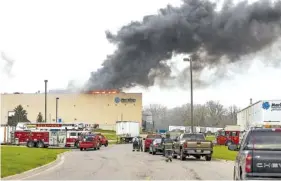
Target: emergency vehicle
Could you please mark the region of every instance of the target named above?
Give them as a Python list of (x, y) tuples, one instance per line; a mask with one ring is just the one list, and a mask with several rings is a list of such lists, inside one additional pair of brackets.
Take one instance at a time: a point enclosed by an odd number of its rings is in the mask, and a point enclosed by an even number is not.
[(25, 124), (25, 126), (20, 126), (25, 129), (23, 130), (19, 130), (19, 129), (11, 133), (11, 139), (14, 144), (19, 145), (26, 145), (29, 147), (36, 147), (41, 148), (50, 146), (67, 147), (79, 147), (80, 136), (84, 134), (90, 134), (90, 131), (87, 131), (83, 130), (81, 126), (80, 127), (76, 124), (60, 124), (56, 123), (52, 124), (46, 123), (41, 123), (35, 124), (27, 123), (29, 124)]
[(240, 137), (241, 129), (239, 125), (227, 125), (224, 129), (218, 130), (216, 137), (216, 141), (218, 145), (224, 145), (239, 144), (240, 141)]

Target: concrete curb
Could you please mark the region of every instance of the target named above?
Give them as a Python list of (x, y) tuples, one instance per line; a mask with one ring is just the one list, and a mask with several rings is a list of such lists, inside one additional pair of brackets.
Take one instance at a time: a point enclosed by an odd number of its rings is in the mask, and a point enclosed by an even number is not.
[(39, 174), (43, 171), (45, 171), (52, 168), (52, 169), (60, 165), (64, 162), (65, 155), (71, 152), (72, 151), (67, 151), (58, 155), (57, 156), (56, 160), (53, 161), (49, 163), (33, 169), (23, 172), (22, 173), (9, 176), (0, 179), (3, 180), (23, 180), (28, 178)]

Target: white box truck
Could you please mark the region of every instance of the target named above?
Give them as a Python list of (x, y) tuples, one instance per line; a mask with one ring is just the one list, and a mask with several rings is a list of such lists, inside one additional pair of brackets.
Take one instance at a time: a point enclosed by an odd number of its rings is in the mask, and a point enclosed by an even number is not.
[(263, 100), (255, 103), (243, 109), (237, 113), (237, 125), (240, 125), (241, 129), (241, 131), (247, 130), (251, 127), (262, 124), (266, 121), (267, 122), (276, 122), (281, 121), (281, 100)]
[(121, 143), (126, 142), (124, 143), (128, 143), (132, 141), (133, 137), (139, 136), (140, 135), (140, 131), (141, 127), (140, 128), (140, 123), (135, 121), (117, 121), (116, 124), (116, 134), (118, 138), (118, 142), (120, 141)]

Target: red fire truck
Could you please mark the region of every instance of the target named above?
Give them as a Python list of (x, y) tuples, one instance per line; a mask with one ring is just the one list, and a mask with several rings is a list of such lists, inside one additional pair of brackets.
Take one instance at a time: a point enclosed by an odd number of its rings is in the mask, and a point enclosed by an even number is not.
[(240, 127), (239, 125), (227, 125), (224, 129), (218, 130), (216, 138), (216, 141), (218, 145), (226, 145), (235, 144), (239, 144), (240, 132), (241, 132)]
[(39, 147), (39, 148), (51, 146), (68, 147), (79, 147), (80, 135), (89, 134), (90, 134), (90, 131), (85, 131), (73, 128), (78, 126), (73, 126), (73, 124), (50, 124), (46, 123), (44, 124), (26, 124), (25, 130), (17, 130), (11, 133), (11, 137), (13, 141), (14, 144), (19, 145), (26, 145), (29, 147)]

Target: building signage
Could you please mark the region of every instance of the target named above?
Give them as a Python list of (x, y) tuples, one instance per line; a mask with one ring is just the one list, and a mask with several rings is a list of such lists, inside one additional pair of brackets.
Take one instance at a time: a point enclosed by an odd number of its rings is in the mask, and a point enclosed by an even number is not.
[(135, 103), (136, 101), (136, 99), (132, 98), (123, 98), (115, 97), (114, 102), (117, 104), (121, 102), (122, 103)]
[(277, 103), (263, 102), (262, 107), (262, 108), (266, 110), (277, 111), (281, 111), (281, 102)]

